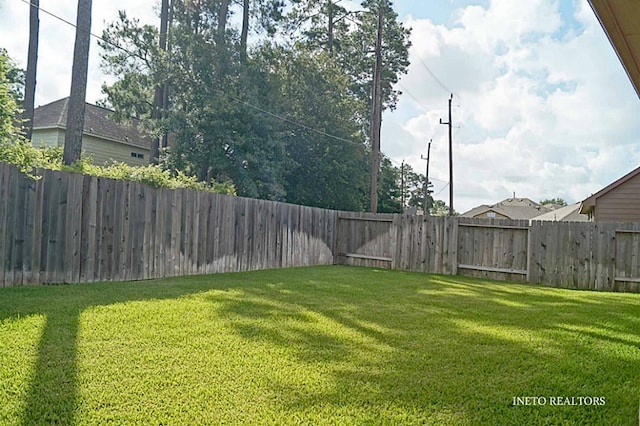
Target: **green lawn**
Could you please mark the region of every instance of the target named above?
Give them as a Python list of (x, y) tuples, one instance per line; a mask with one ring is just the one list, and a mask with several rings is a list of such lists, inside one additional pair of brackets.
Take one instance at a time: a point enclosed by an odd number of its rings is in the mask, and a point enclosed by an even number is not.
[[(637, 425), (640, 394), (640, 295), (573, 291), (424, 274), (332, 266), (191, 277), (140, 282), (0, 289), (0, 424), (224, 424), (462, 424), (495, 425), (566, 424)], [(514, 397), (545, 397), (546, 405), (514, 405)], [(550, 398), (574, 397), (573, 405), (556, 405), (570, 400)]]

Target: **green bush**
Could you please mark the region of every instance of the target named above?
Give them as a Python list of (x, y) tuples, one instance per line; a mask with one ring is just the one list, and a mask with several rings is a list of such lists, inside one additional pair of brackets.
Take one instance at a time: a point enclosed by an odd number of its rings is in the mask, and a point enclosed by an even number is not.
[(35, 179), (39, 177), (33, 174), (33, 169), (40, 168), (78, 173), (101, 177), (131, 181), (143, 183), (156, 188), (163, 187), (174, 189), (179, 188), (186, 188), (230, 195), (235, 195), (235, 186), (230, 182), (219, 183), (214, 181), (210, 183), (200, 181), (194, 176), (189, 176), (181, 171), (172, 171), (165, 169), (160, 165), (135, 166), (115, 162), (109, 165), (101, 166), (92, 163), (92, 157), (84, 155), (79, 161), (70, 166), (62, 165), (63, 149), (58, 147), (35, 147), (28, 141), (21, 139), (15, 142), (4, 140), (0, 141), (0, 161), (15, 165), (24, 173)]

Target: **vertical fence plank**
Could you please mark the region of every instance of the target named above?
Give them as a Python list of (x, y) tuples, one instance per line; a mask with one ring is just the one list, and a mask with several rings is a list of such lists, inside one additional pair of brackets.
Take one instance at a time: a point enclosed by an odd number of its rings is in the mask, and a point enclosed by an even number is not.
[[(185, 190), (154, 189), (140, 184), (42, 170), (41, 181), (30, 180), (12, 166), (0, 164), (0, 277), (0, 285), (141, 279), (188, 274), (221, 272), (332, 263), (341, 263), (438, 273), (457, 274), (458, 265), (480, 266), (478, 275), (516, 280), (516, 270), (527, 282), (594, 290), (640, 291), (640, 285), (633, 282), (640, 273), (640, 234), (629, 232), (640, 229), (640, 224), (497, 221), (484, 222), (467, 219), (343, 212)], [(493, 228), (481, 227), (482, 223), (489, 223)], [(461, 268), (459, 272), (467, 274), (469, 268)], [(464, 225), (476, 223), (476, 228)], [(492, 268), (503, 272), (491, 273)]]
[(10, 226), (14, 216), (12, 214), (15, 210), (9, 202), (9, 188), (11, 176), (15, 173), (12, 166), (4, 163), (0, 163), (0, 200), (4, 200), (0, 205), (0, 230), (3, 230), (0, 234), (0, 283), (4, 286), (13, 286), (13, 280), (9, 277), (10, 271), (10, 261), (6, 260), (11, 256), (8, 255), (9, 251)]
[(79, 282), (88, 282), (93, 281), (96, 248), (95, 244), (96, 236), (96, 208), (97, 206), (96, 179), (87, 175), (82, 179), (82, 210), (80, 226), (81, 231), (80, 263)]
[(66, 222), (64, 230), (65, 246), (65, 251), (63, 265), (64, 282), (69, 283), (76, 283), (80, 281), (81, 247), (82, 201), (82, 197), (83, 183), (84, 179), (83, 175), (74, 173), (69, 175), (67, 191)]

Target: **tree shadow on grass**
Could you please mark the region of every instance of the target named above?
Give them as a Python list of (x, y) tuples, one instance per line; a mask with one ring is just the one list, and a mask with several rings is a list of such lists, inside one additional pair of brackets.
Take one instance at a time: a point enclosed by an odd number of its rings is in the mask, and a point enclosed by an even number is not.
[[(640, 300), (581, 292), (568, 292), (525, 286), (515, 287), (464, 279), (340, 267), (270, 271), (134, 283), (122, 283), (16, 289), (12, 299), (0, 304), (0, 321), (38, 313), (47, 317), (39, 342), (35, 370), (22, 420), (24, 424), (73, 424), (78, 403), (78, 339), (80, 315), (88, 308), (125, 302), (176, 298), (199, 293), (227, 328), (246, 341), (267, 344), (294, 357), (303, 367), (330, 381), (332, 386), (308, 391), (284, 380), (272, 382), (268, 391), (280, 394), (281, 410), (294, 418), (319, 419), (336, 411), (348, 419), (374, 423), (431, 423), (478, 424), (503, 419), (505, 424), (529, 424), (570, 421), (586, 424), (597, 422), (622, 411), (624, 419), (636, 414), (640, 361), (636, 339), (615, 335), (640, 336), (640, 323), (632, 320), (640, 307)], [(595, 392), (605, 393), (609, 403), (604, 407), (515, 407), (511, 404), (513, 396), (591, 396)], [(268, 367), (259, 373), (272, 377)], [(212, 289), (221, 290), (215, 294), (205, 293)], [(579, 328), (587, 324), (593, 327), (587, 330)]]
[(196, 283), (174, 284), (168, 279), (155, 281), (128, 283), (105, 283), (81, 285), (66, 285), (51, 287), (27, 287), (7, 289), (3, 296), (7, 297), (0, 305), (0, 323), (6, 320), (23, 318), (32, 315), (42, 315), (46, 319), (37, 344), (37, 351), (34, 372), (24, 405), (21, 423), (25, 425), (57, 424), (64, 425), (76, 423), (75, 415), (77, 408), (77, 362), (78, 350), (77, 345), (80, 316), (85, 309), (125, 302), (176, 298), (197, 292), (207, 290), (206, 286)]
[[(218, 309), (237, 333), (248, 339), (265, 341), (284, 348), (289, 347), (298, 359), (310, 366), (333, 360), (340, 368), (322, 367), (331, 374), (335, 388), (301, 395), (287, 402), (290, 409), (303, 412), (328, 405), (335, 407), (395, 407), (415, 414), (407, 423), (434, 420), (441, 413), (450, 413), (444, 422), (463, 423), (486, 423), (502, 418), (509, 424), (531, 424), (568, 421), (586, 424), (603, 422), (615, 414), (631, 420), (637, 410), (637, 384), (640, 379), (640, 338), (619, 338), (614, 333), (623, 333), (627, 336), (640, 336), (640, 324), (631, 320), (640, 308), (640, 299), (630, 294), (624, 302), (620, 297), (581, 291), (568, 291), (524, 285), (515, 286), (450, 277), (430, 277), (425, 275), (392, 273), (398, 280), (396, 289), (385, 279), (377, 284), (375, 273), (362, 269), (362, 283), (334, 286), (331, 280), (314, 282), (313, 297), (301, 283), (281, 284), (277, 294), (258, 287), (245, 289), (248, 300), (225, 300)], [(603, 396), (608, 399), (607, 406), (581, 406), (513, 407), (514, 396)], [(300, 324), (276, 321), (284, 311), (292, 315), (311, 311), (316, 315), (305, 320), (309, 327), (302, 333)], [(373, 415), (367, 421), (391, 422), (396, 412)], [(338, 324), (351, 338), (340, 337), (340, 331), (327, 330), (326, 323)], [(262, 320), (247, 332), (247, 324), (256, 316)], [(283, 394), (295, 394), (279, 383)], [(359, 385), (368, 390), (368, 395), (357, 392)], [(612, 330), (609, 322), (617, 323)]]

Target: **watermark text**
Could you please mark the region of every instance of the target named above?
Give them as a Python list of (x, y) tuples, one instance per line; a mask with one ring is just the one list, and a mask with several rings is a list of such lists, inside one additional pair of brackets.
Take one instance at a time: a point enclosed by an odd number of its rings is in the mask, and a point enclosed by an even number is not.
[(514, 396), (512, 399), (512, 405), (517, 406), (598, 406), (604, 406), (606, 403), (606, 398), (602, 396), (580, 396), (576, 397), (556, 396)]

